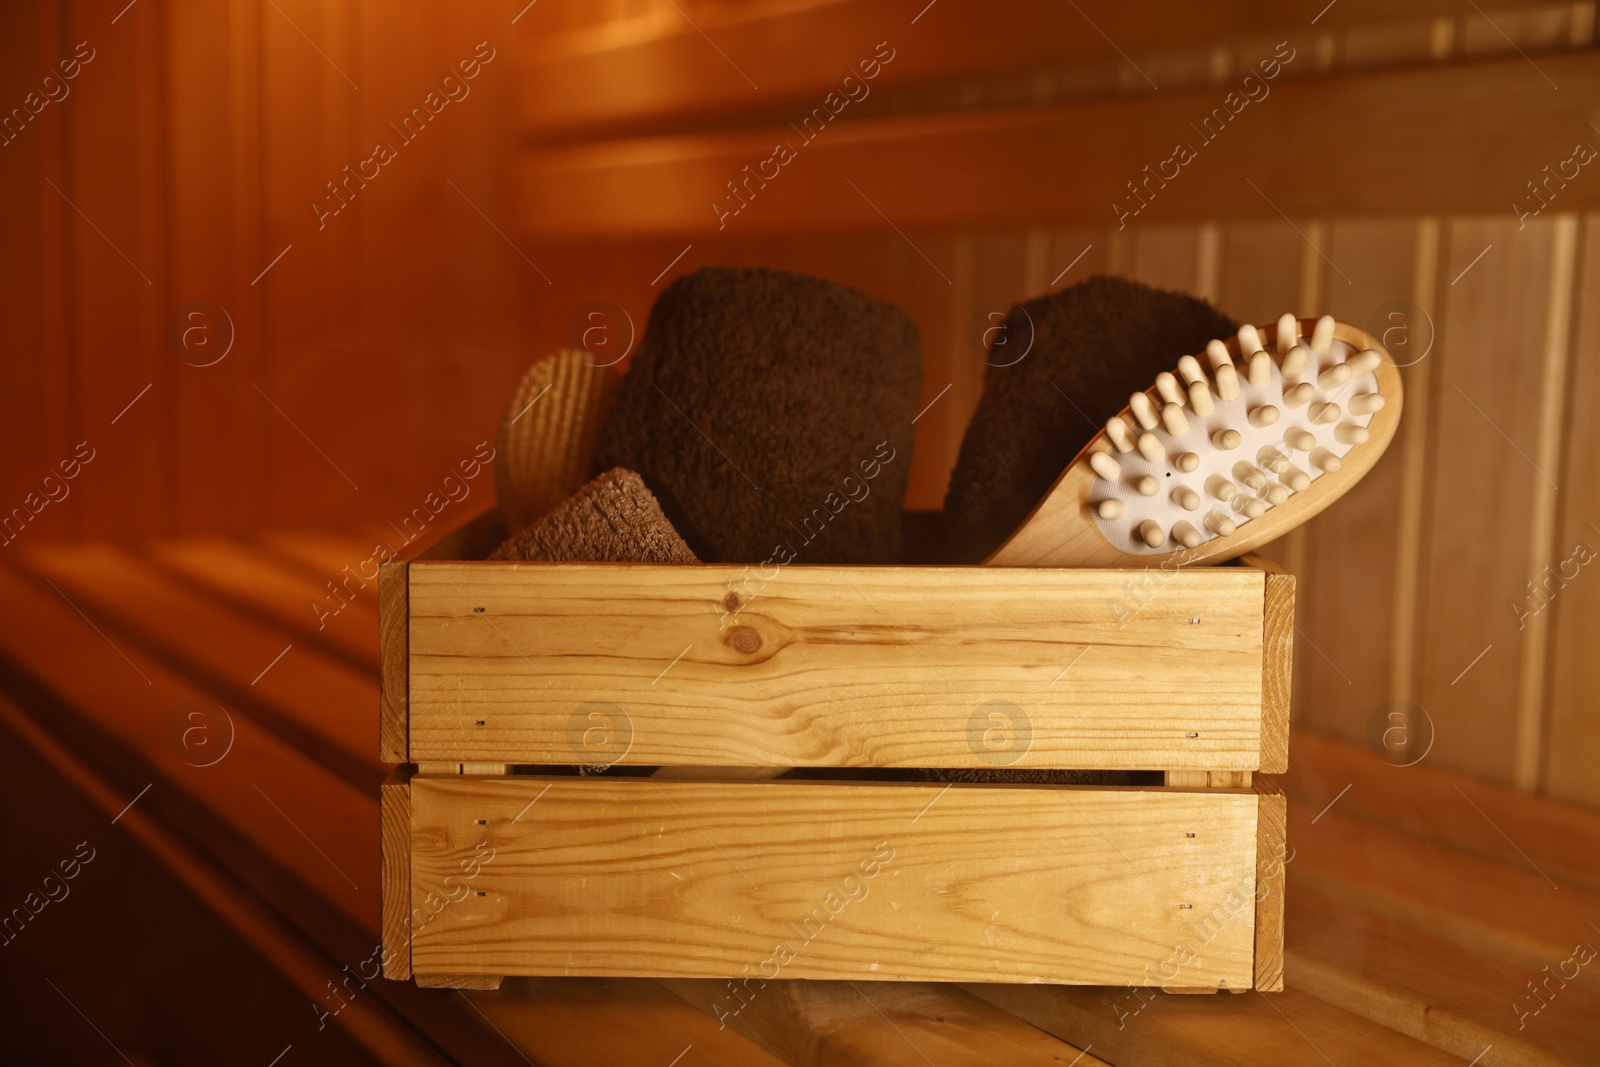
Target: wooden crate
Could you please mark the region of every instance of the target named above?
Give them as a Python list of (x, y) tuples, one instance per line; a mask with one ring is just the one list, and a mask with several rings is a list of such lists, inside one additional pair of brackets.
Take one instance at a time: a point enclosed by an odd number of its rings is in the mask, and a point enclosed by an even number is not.
[[(482, 562), (495, 522), (490, 515), (381, 572), (382, 758), (402, 765), (382, 789), (386, 975), (434, 985), (494, 986), (503, 974), (728, 977), (732, 1012), (765, 981), (781, 978), (1126, 984), (1196, 990), (1281, 988), (1284, 800), (1276, 785), (1256, 773), (1285, 771), (1294, 579), (1256, 558), (1235, 566), (1139, 571), (930, 567), (528, 564)], [(1060, 768), (1157, 772), (1144, 787), (917, 781), (907, 768), (1030, 770)], [(671, 776), (573, 775), (571, 766), (673, 767)], [(761, 778), (781, 767), (807, 768), (799, 777)]]

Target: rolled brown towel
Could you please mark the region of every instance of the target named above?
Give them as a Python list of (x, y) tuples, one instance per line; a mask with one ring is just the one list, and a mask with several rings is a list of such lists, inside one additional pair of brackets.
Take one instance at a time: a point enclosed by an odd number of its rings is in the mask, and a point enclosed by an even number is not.
[(1232, 335), (1238, 325), (1202, 299), (1103, 274), (1056, 293), (1033, 299), (1011, 310), (1004, 335), (1009, 353), (1032, 340), (1024, 358), (994, 359), (986, 372), (984, 391), (963, 440), (945, 502), (949, 561), (968, 564), (983, 560), (1018, 527), (1082, 447), (1125, 405), (1131, 392), (1146, 389), (1159, 372), (1173, 368), (1179, 356), (1202, 351), (1208, 339)]
[(581, 487), (576, 494), (547, 513), (542, 519), (512, 537), (487, 557), (492, 560), (533, 561), (695, 563), (696, 557), (662, 513), (655, 498), (637, 472), (613, 468)]
[(709, 267), (675, 280), (660, 296), (601, 433), (594, 470), (619, 466), (638, 471), (659, 496), (664, 512), (700, 557), (720, 562), (759, 562), (788, 555), (802, 563), (895, 563), (901, 558), (901, 507), (909, 478), (912, 426), (922, 377), (916, 327), (903, 313), (852, 288), (814, 277), (773, 270)]

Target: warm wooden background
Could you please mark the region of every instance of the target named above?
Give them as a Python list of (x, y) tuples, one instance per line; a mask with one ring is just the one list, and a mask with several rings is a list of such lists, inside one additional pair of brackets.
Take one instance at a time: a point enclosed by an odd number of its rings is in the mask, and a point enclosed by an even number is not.
[[(1174, 5), (1157, 16), (1108, 2), (676, 2), (423, 4), (350, 0), (97, 0), (9, 5), (0, 17), (0, 107), (8, 115), (81, 40), (96, 51), (69, 88), (0, 149), (0, 509), (13, 509), (83, 440), (96, 458), (17, 540), (382, 523), (408, 512), (487, 436), (522, 364), (566, 340), (592, 301), (625, 310), (640, 326), (661, 283), (707, 262), (766, 263), (835, 277), (902, 305), (920, 324), (927, 363), (926, 402), (951, 387), (920, 423), (910, 504), (935, 508), (980, 387), (983, 313), (1104, 269), (1199, 293), (1246, 319), (1329, 311), (1363, 326), (1395, 300), (1424, 309), (1437, 334), (1427, 357), (1408, 369), (1404, 437), (1348, 502), (1274, 548), (1303, 579), (1296, 723), (1359, 739), (1386, 700), (1413, 699), (1438, 729), (1430, 759), (1555, 795), (1600, 804), (1600, 581), (1586, 568), (1520, 628), (1513, 603), (1580, 542), (1600, 551), (1600, 213), (1600, 177), (1583, 168), (1524, 229), (1509, 205), (1582, 142), (1600, 146), (1594, 4), (1512, 0)], [(1122, 231), (1110, 203), (1283, 40), (1296, 50), (1264, 100), (1250, 106)], [(864, 101), (853, 103), (721, 232), (709, 204), (746, 163), (754, 164), (883, 40), (895, 50)], [(321, 230), (309, 204), (483, 40), (497, 51), (470, 87)], [(187, 366), (166, 336), (177, 309), (195, 299), (223, 306), (237, 329), (232, 351), (214, 367)]]

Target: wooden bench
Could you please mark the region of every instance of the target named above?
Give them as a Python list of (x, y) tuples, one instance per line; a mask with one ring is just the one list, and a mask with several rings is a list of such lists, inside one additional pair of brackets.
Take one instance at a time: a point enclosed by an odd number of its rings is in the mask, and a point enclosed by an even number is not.
[[(377, 733), (375, 584), (320, 629), (308, 604), (328, 577), (367, 554), (363, 539), (318, 535), (33, 547), (0, 566), (0, 723), (9, 778), (52, 782), (40, 833), (70, 851), (85, 812), (98, 812), (109, 861), (82, 873), (83, 897), (49, 907), (85, 910), (66, 923), (46, 910), (23, 936), (54, 962), (48, 976), (127, 1054), (172, 1055), (171, 1049), (246, 1048), (334, 1062), (801, 1064), (1052, 1064), (1594, 1063), (1600, 1055), (1600, 971), (1583, 966), (1566, 983), (1554, 978), (1579, 942), (1600, 942), (1600, 815), (1422, 765), (1398, 769), (1346, 743), (1297, 733), (1285, 786), (1291, 804), (1285, 991), (1274, 994), (1179, 996), (1117, 988), (778, 981), (721, 1031), (710, 1013), (724, 984), (709, 980), (509, 979), (499, 991), (430, 990), (380, 979), (343, 986), (345, 1008), (331, 990), (369, 961), (378, 940), (378, 784), (386, 769), (369, 758)], [(115, 905), (152, 929), (143, 950), (181, 964), (94, 980), (100, 956), (76, 951), (72, 924), (111, 922), (109, 897), (89, 895), (93, 877), (121, 883)], [(174, 712), (202, 699), (227, 706), (233, 743), (222, 758), (174, 732)], [(176, 1024), (164, 1053), (112, 998), (129, 983)], [(77, 1017), (48, 986), (33, 981), (13, 1004), (70, 1023)], [(231, 992), (248, 982), (274, 1010), (248, 1009)], [(75, 1048), (93, 1049), (101, 1039), (80, 1021)], [(226, 731), (220, 712), (205, 724), (215, 741)]]

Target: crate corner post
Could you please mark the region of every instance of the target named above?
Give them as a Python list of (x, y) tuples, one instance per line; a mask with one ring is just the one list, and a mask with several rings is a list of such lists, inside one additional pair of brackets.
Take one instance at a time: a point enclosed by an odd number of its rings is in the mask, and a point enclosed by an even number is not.
[(379, 687), (379, 760), (386, 763), (401, 764), (409, 761), (409, 563), (402, 561), (391, 561), (380, 564), (378, 604), (380, 664)]
[(380, 788), (381, 937), (384, 978), (403, 980), (411, 977), (411, 846), (412, 831), (411, 808), (411, 771), (403, 766), (393, 771)]
[(1254, 787), (1257, 797), (1256, 868), (1257, 885), (1255, 907), (1254, 978), (1253, 988), (1260, 992), (1277, 992), (1283, 990), (1286, 866), (1290, 859), (1286, 843), (1287, 807), (1285, 794), (1274, 779), (1257, 776)]

